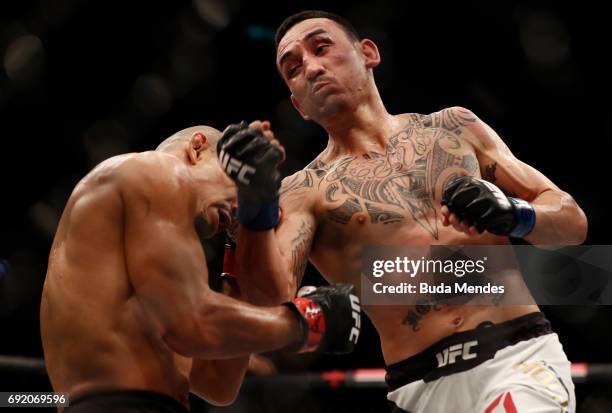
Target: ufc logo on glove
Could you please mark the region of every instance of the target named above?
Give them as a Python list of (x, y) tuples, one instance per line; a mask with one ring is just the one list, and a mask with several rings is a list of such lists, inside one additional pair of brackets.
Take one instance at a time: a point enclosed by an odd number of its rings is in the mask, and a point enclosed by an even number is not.
[(238, 160), (233, 158), (222, 149), (221, 149), (219, 154), (219, 158), (223, 169), (229, 176), (237, 179), (241, 183), (247, 185), (250, 183), (250, 179), (247, 175), (252, 175), (256, 172), (256, 168), (253, 167)]
[(354, 321), (354, 325), (351, 330), (349, 340), (355, 344), (356, 344), (360, 333), (360, 307), (359, 298), (351, 293), (350, 298), (352, 313), (352, 317)]

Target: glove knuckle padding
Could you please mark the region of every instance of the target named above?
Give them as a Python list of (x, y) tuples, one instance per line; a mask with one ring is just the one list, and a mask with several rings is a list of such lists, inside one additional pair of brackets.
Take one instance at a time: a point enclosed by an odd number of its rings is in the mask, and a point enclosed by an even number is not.
[(263, 163), (269, 163), (276, 166), (281, 161), (282, 157), (282, 152), (278, 148), (271, 144), (270, 144), (266, 151), (261, 154), (259, 161)]
[(448, 203), (448, 207), (462, 220), (467, 211), (467, 206), (481, 195), (481, 191), (480, 188), (472, 186), (461, 186), (453, 195)]
[(485, 213), (489, 211), (491, 206), (491, 202), (489, 199), (480, 197), (473, 200), (465, 207), (464, 218), (470, 225), (474, 224), (478, 219), (483, 217)]
[(479, 232), (486, 230), (494, 234), (503, 235), (508, 234), (516, 224), (514, 213), (514, 208), (500, 189), (487, 181), (471, 176), (464, 176), (451, 181), (446, 188), (443, 194), (442, 204), (448, 206), (449, 210), (461, 219), (476, 227)]
[(452, 196), (459, 186), (463, 185), (465, 176), (459, 177), (454, 179), (447, 183), (444, 189), (441, 201), (442, 205), (447, 205), (450, 201)]
[(236, 156), (240, 158), (246, 159), (250, 159), (254, 162), (259, 162), (261, 155), (266, 149), (266, 143), (261, 141), (257, 139), (253, 139), (236, 152)]
[[(355, 289), (353, 285), (345, 284), (336, 284), (334, 285), (319, 287), (313, 292), (303, 295), (303, 297), (310, 299), (317, 303), (321, 308), (325, 316), (327, 327), (327, 333), (322, 347), (330, 352), (337, 353), (344, 353), (352, 351), (354, 344), (350, 339), (354, 325), (352, 321), (355, 318), (353, 314), (355, 310), (351, 301), (351, 294), (356, 298), (352, 299), (358, 303), (358, 300), (355, 295)], [(360, 310), (357, 316), (360, 317)]]
[(257, 134), (253, 133), (253, 129), (244, 129), (239, 131), (226, 142), (228, 143), (224, 146), (224, 150), (231, 152), (236, 156), (242, 156), (242, 152), (250, 146), (257, 142)]
[[(219, 154), (223, 153), (222, 158), (223, 167), (226, 171), (238, 184), (241, 196), (245, 199), (249, 199), (255, 202), (270, 202), (275, 198), (281, 183), (281, 175), (277, 168), (282, 158), (282, 152), (268, 140), (260, 129), (248, 127), (245, 122), (228, 126), (225, 131), (217, 148)], [(248, 173), (248, 179), (238, 179), (239, 175), (243, 170), (243, 164), (247, 168), (245, 178)]]
[(217, 153), (220, 153), (221, 149), (225, 148), (228, 142), (235, 134), (244, 129), (248, 127), (245, 121), (235, 124), (231, 124), (223, 131), (222, 136), (219, 140), (217, 144)]

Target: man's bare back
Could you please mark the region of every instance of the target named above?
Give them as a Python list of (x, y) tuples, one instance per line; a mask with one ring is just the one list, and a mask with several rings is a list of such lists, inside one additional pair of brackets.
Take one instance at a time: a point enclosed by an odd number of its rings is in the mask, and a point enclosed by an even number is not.
[(351, 351), (359, 336), (351, 333), (359, 324), (358, 298), (351, 295), (354, 287), (346, 285), (325, 287), (284, 306), (260, 308), (212, 291), (208, 286), (208, 274), (202, 241), (231, 225), (231, 210), (236, 201), (236, 187), (217, 162), (215, 137), (221, 133), (208, 127), (193, 127), (177, 133), (162, 143), (157, 151), (117, 156), (100, 164), (77, 185), (64, 210), (51, 251), (41, 306), (41, 331), (47, 369), (54, 391), (69, 393), (71, 410), (91, 412), (127, 408), (148, 411), (186, 411), (190, 391), (215, 404), (230, 404), (236, 396), (246, 370), (249, 354), (279, 349), (291, 345), (302, 351)]
[[(171, 168), (179, 167), (169, 155), (155, 153), (125, 155), (110, 159), (97, 167), (77, 185), (63, 213), (51, 251), (41, 307), (42, 338), (47, 352), (56, 355), (46, 359), (53, 384), (76, 396), (92, 390), (124, 388), (153, 390), (172, 395), (186, 403), (185, 397), (189, 390), (189, 374), (192, 359), (175, 354), (160, 336), (160, 331), (143, 309), (142, 304), (135, 295), (128, 273), (124, 218), (126, 214), (120, 182), (126, 172), (138, 168), (139, 176), (146, 176), (157, 185), (160, 192), (185, 190), (180, 179), (165, 179)], [(190, 281), (194, 288), (203, 288), (207, 280), (199, 275), (205, 273), (205, 258), (194, 249), (195, 260), (201, 268)], [(176, 208), (188, 208), (187, 199), (182, 204), (178, 198)]]

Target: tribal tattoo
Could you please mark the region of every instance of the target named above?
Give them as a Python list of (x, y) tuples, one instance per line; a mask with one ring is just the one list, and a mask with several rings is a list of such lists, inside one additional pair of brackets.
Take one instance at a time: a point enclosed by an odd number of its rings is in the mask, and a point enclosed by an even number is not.
[[(486, 165), (485, 164), (484, 172), (482, 178), (494, 184), (497, 180), (496, 172), (497, 170), (497, 164), (495, 161), (494, 163)], [(502, 188), (499, 188), (508, 196), (513, 197), (517, 197), (518, 195), (514, 192), (506, 190)]]
[(483, 179), (484, 179), (494, 184), (497, 179), (495, 175), (497, 167), (497, 163), (495, 162), (493, 163), (485, 166), (485, 170), (483, 174)]
[(299, 286), (299, 284), (307, 266), (309, 253), (314, 235), (314, 231), (306, 221), (302, 221), (301, 227), (298, 231), (298, 235), (291, 241), (292, 253), (292, 262), (293, 264), (292, 269), (293, 275)]
[[(473, 175), (478, 169), (478, 163), (472, 151), (462, 143), (460, 137), (462, 127), (477, 120), (472, 113), (464, 109), (454, 108), (428, 115), (411, 114), (407, 125), (398, 133), (390, 138), (384, 153), (369, 152), (361, 156), (346, 156), (327, 165), (318, 158), (302, 171), (284, 182), (281, 194), (300, 188), (317, 186), (324, 191), (326, 202), (337, 204), (326, 212), (328, 219), (342, 225), (348, 224), (356, 213), (363, 212), (368, 215), (372, 224), (393, 224), (410, 217), (436, 239), (438, 239), (438, 225), (434, 200), (440, 198), (435, 188), (443, 188), (447, 181), (461, 174)], [(444, 174), (444, 182), (438, 182)]]

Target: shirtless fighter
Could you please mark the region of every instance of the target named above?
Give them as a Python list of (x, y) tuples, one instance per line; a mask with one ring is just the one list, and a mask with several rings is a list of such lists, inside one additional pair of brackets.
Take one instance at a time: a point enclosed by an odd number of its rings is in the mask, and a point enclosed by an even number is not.
[(277, 307), (260, 308), (209, 290), (206, 260), (201, 242), (231, 223), (231, 207), (236, 203), (236, 187), (220, 167), (214, 150), (220, 134), (216, 129), (202, 126), (183, 130), (165, 141), (154, 151), (116, 156), (103, 162), (78, 183), (66, 205), (51, 249), (41, 305), (41, 330), (46, 366), (54, 391), (69, 393), (70, 405), (66, 410), (74, 412), (186, 412), (189, 390), (215, 404), (228, 404), (234, 399), (243, 378), (249, 353), (271, 350), (290, 346), (303, 351), (321, 350), (333, 352), (351, 351), (358, 335), (359, 305), (350, 285), (335, 285)]
[[(497, 133), (466, 108), (453, 107), (428, 115), (409, 113), (394, 115), (387, 112), (375, 84), (373, 70), (382, 60), (373, 41), (360, 38), (350, 23), (340, 16), (318, 11), (307, 11), (288, 17), (277, 30), (277, 67), (291, 94), (291, 101), (303, 118), (315, 121), (329, 133), (328, 146), (306, 168), (283, 180), (279, 200), (270, 193), (267, 203), (251, 195), (257, 182), (241, 182), (238, 178), (238, 216), (241, 224), (236, 250), (238, 272), (253, 291), (258, 288), (263, 301), (274, 294), (277, 303), (293, 295), (300, 282), (308, 258), (328, 281), (359, 284), (359, 272), (347, 272), (353, 257), (364, 245), (509, 245), (510, 237), (521, 238), (533, 244), (581, 244), (586, 236), (587, 220), (574, 200), (537, 170), (514, 157)], [(536, 305), (460, 306), (422, 305), (418, 306), (371, 306), (364, 308), (379, 333), (387, 369), (388, 398), (399, 412), (516, 412), (571, 412), (576, 408), (569, 363), (556, 334)], [(227, 129), (218, 146), (225, 164), (254, 162), (243, 149), (251, 141), (260, 141), (264, 123), (248, 129), (244, 123)]]

